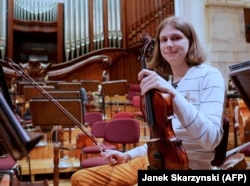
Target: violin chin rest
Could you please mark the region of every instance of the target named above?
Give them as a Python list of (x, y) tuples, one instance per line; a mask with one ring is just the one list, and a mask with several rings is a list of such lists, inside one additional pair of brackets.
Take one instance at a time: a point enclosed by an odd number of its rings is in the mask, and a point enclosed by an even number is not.
[(245, 148), (240, 151), (240, 153), (244, 154), (246, 156), (250, 156), (250, 146), (249, 146)]

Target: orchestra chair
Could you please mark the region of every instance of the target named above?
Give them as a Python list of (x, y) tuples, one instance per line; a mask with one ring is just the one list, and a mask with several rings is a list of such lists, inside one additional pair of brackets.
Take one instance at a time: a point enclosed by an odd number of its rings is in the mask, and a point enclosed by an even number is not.
[[(102, 113), (100, 112), (86, 112), (83, 117), (84, 125), (91, 130), (92, 130), (92, 125), (97, 122), (101, 122), (104, 121), (104, 117)], [(77, 148), (76, 153), (76, 157), (79, 157), (80, 155), (81, 150), (78, 150), (86, 146), (87, 146), (88, 141), (86, 141), (86, 134), (85, 136), (84, 132), (81, 132), (77, 134), (76, 139), (76, 146)]]
[(113, 115), (112, 119), (128, 118), (134, 118), (133, 114), (129, 112), (121, 111), (122, 112), (118, 112)]
[(143, 114), (141, 110), (141, 97), (138, 95), (134, 96), (133, 95), (132, 102), (132, 106), (134, 110), (133, 113), (134, 117), (140, 120), (140, 121), (144, 120), (144, 118)]
[(148, 127), (146, 121), (145, 123), (145, 118), (142, 111), (141, 110), (141, 97), (140, 95), (137, 95), (133, 96), (132, 101), (132, 105), (133, 111), (132, 113), (134, 117), (135, 118), (139, 120), (143, 133), (143, 138), (147, 138), (149, 137), (148, 134), (148, 129), (147, 131)]
[(20, 179), (22, 179), (22, 171), (21, 166), (17, 164), (17, 160), (16, 160), (12, 157), (10, 153), (6, 153), (8, 154), (5, 154), (1, 156), (0, 157), (0, 175), (9, 174), (12, 179), (15, 175), (16, 176)]
[(132, 102), (133, 97), (136, 96), (140, 96), (140, 90), (141, 92), (140, 84), (129, 84), (128, 96), (127, 94), (126, 98)]
[[(105, 143), (116, 144), (122, 144), (122, 148), (117, 149), (125, 153), (126, 149), (126, 145), (130, 144), (134, 144), (136, 146), (139, 141), (140, 135), (140, 129), (138, 120), (133, 118), (119, 118), (121, 119), (116, 119), (108, 121), (105, 128), (104, 135), (104, 139)], [(104, 165), (108, 164), (104, 157), (103, 157), (97, 156), (99, 157), (92, 157), (85, 159), (80, 162), (80, 166), (81, 168), (85, 168), (97, 166)]]
[[(18, 177), (18, 179), (22, 180), (22, 169), (20, 165), (18, 165), (17, 160), (13, 158), (11, 154), (10, 153), (6, 153), (4, 149), (5, 154), (4, 152), (3, 155), (1, 151), (2, 149), (0, 148), (0, 175), (5, 174), (3, 173), (10, 174), (12, 178), (14, 175)], [(28, 164), (30, 180), (32, 180), (31, 177), (31, 170), (30, 157), (27, 153), (26, 157)], [(3, 145), (1, 139), (0, 140), (0, 147)]]
[[(112, 100), (113, 97), (118, 96), (124, 96), (126, 97), (128, 93), (128, 84), (127, 80), (114, 80), (112, 81), (106, 81), (102, 82), (102, 91), (104, 98), (104, 106), (106, 101), (105, 100), (107, 96), (108, 98), (109, 96), (110, 100), (107, 104), (111, 105), (110, 106), (110, 116), (112, 119), (112, 106), (115, 104), (122, 104), (118, 101)], [(126, 110), (126, 104), (124, 101), (124, 107)]]
[[(117, 146), (115, 145), (110, 144), (105, 144), (105, 140), (104, 141), (104, 136), (105, 128), (108, 122), (106, 121), (100, 121), (93, 123), (91, 130), (91, 134), (96, 138), (102, 140), (99, 142), (104, 143), (107, 148), (112, 150), (117, 149)], [(80, 161), (81, 163), (83, 159), (83, 155), (85, 155), (84, 159), (88, 158), (88, 155), (93, 155), (100, 154), (100, 147), (96, 145), (89, 145), (91, 146), (86, 146), (82, 148), (80, 155)]]
[[(105, 122), (97, 122), (99, 121), (92, 123), (96, 126), (95, 127), (93, 130), (91, 127), (92, 134), (96, 137), (100, 138), (104, 138), (104, 129), (106, 128), (101, 127), (102, 125), (102, 123), (107, 123)], [(82, 154), (96, 154), (100, 153), (100, 149), (99, 147), (95, 145), (96, 146), (90, 146), (92, 147), (87, 146), (82, 149)], [(119, 112), (115, 114), (112, 119), (129, 118), (134, 118), (133, 114), (132, 114), (129, 112)], [(110, 145), (112, 146), (108, 146), (108, 149), (114, 149), (117, 147)], [(87, 158), (87, 155), (84, 157)], [(86, 120), (85, 121), (86, 123)]]
[(84, 125), (87, 127), (92, 127), (93, 123), (100, 121), (103, 121), (104, 120), (104, 116), (103, 113), (99, 112), (86, 112), (84, 115)]

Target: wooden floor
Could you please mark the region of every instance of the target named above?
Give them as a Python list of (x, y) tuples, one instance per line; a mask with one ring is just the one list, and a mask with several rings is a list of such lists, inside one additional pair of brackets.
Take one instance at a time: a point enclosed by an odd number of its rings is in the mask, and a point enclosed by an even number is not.
[[(52, 134), (47, 134), (47, 138), (49, 143), (46, 145), (42, 143), (34, 148), (29, 154), (30, 158), (31, 176), (30, 178), (29, 165), (27, 158), (25, 158), (22, 160), (18, 161), (18, 163), (22, 168), (22, 173), (24, 180), (39, 181), (44, 179), (48, 179), (50, 185), (53, 185), (53, 143), (50, 142), (50, 135)], [(60, 151), (62, 152), (61, 156), (64, 157), (60, 162), (66, 163), (60, 169), (60, 174), (59, 179), (60, 177), (59, 186), (70, 186), (70, 177), (73, 173), (79, 169), (79, 150), (71, 150), (69, 151)], [(71, 143), (68, 142), (69, 134), (66, 129), (64, 134), (65, 144), (71, 146), (75, 146), (76, 142), (76, 135), (81, 131), (76, 128), (72, 130), (72, 139)], [(234, 141), (233, 134), (234, 133), (230, 132), (228, 144), (228, 149), (232, 149), (234, 146)], [(141, 135), (142, 137), (139, 145), (145, 143), (144, 132), (144, 128), (141, 128)], [(110, 114), (113, 112), (108, 106), (106, 110), (107, 115), (106, 118), (111, 118)], [(250, 168), (250, 157), (246, 157), (247, 163)], [(131, 106), (127, 106), (126, 111), (132, 111)], [(121, 106), (119, 109), (124, 110), (125, 107)]]

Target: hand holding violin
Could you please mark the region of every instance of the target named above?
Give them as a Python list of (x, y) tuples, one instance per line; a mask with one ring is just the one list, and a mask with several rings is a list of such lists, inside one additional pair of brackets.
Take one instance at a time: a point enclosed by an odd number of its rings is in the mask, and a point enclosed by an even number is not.
[(177, 92), (173, 86), (168, 82), (160, 76), (155, 72), (151, 70), (145, 69), (143, 69), (139, 72), (138, 77), (138, 78), (141, 82), (141, 94), (144, 95), (150, 90), (152, 89), (156, 89), (160, 91), (160, 92), (164, 92), (170, 94), (171, 98), (174, 98)]

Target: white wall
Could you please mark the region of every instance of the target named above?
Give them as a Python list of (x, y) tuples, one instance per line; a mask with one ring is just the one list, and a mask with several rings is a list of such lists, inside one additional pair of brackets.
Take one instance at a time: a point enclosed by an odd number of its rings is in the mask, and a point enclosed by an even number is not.
[(175, 0), (175, 11), (177, 16), (184, 17), (188, 19), (193, 23), (201, 42), (207, 51), (208, 57), (207, 63), (218, 68), (223, 74), (226, 83), (229, 79), (229, 66), (238, 63), (250, 60), (250, 43), (247, 43), (245, 37), (244, 9), (245, 8), (250, 6), (250, 0), (182, 0)]

